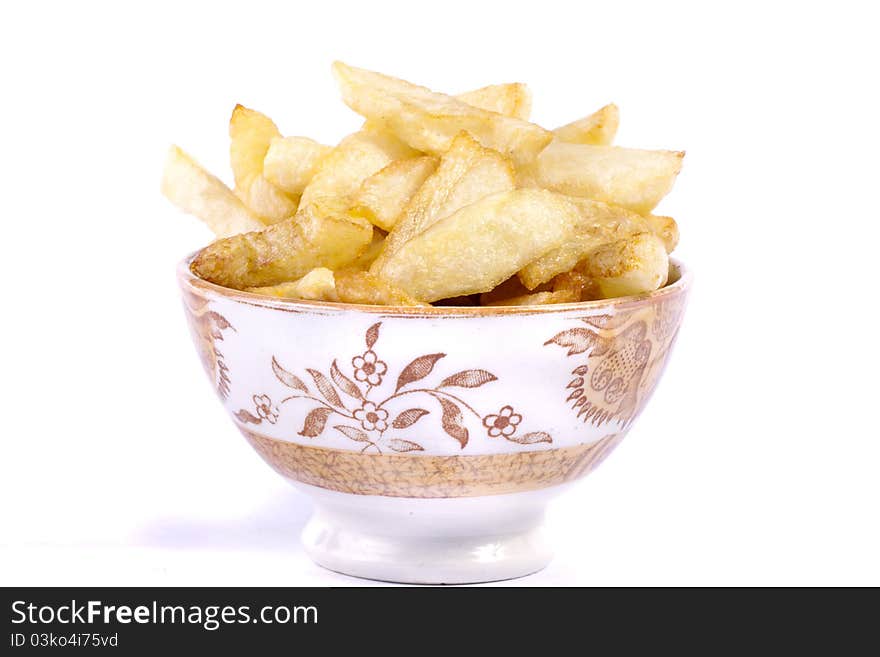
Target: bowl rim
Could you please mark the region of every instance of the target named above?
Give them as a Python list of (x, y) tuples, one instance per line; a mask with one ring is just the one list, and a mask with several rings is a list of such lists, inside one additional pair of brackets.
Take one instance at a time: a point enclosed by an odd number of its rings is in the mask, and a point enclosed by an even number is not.
[(489, 317), (515, 315), (531, 315), (595, 309), (624, 308), (648, 303), (686, 291), (690, 288), (693, 277), (689, 269), (675, 258), (669, 258), (671, 276), (677, 275), (676, 280), (650, 293), (589, 301), (529, 306), (386, 306), (280, 298), (224, 287), (201, 278), (192, 271), (192, 262), (200, 251), (195, 251), (186, 256), (177, 266), (177, 275), (181, 285), (203, 290), (223, 298), (249, 305), (292, 312), (338, 312), (355, 311), (369, 314), (389, 316), (414, 316), (437, 317), (445, 316), (472, 317)]

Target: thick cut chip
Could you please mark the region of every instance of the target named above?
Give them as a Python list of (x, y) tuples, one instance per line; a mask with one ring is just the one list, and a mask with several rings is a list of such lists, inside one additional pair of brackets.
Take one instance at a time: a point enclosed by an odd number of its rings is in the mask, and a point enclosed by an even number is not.
[(619, 125), (619, 108), (613, 103), (605, 106), (588, 116), (560, 127), (553, 131), (556, 139), (564, 142), (594, 145), (610, 145), (613, 141)]
[(559, 245), (571, 234), (578, 217), (577, 208), (564, 197), (544, 190), (514, 190), (485, 197), (434, 223), (431, 227), (405, 243), (388, 259), (377, 273), (382, 279), (398, 287), (414, 297), (429, 302), (452, 297), (489, 291), (533, 260)]
[(552, 291), (552, 286), (548, 284), (540, 287), (534, 290), (530, 290), (523, 285), (516, 275), (502, 282), (497, 286), (491, 290), (480, 295), (480, 305), (488, 305), (516, 297), (524, 296), (534, 292)]
[(272, 140), (281, 136), (276, 126), (269, 118), (258, 111), (238, 105), (234, 108), (229, 124), (230, 144), (230, 160), (236, 186), (236, 192), (244, 202), (264, 223), (272, 224), (292, 216), (298, 208), (297, 200), (272, 184), (263, 176), (263, 163)]
[[(346, 266), (350, 269), (359, 270), (364, 270), (368, 269), (383, 251), (386, 237), (386, 234), (380, 229), (374, 228), (372, 238), (370, 242), (361, 254), (353, 261)], [(354, 216), (361, 216), (355, 208), (348, 213)]]
[(593, 300), (601, 298), (599, 290), (594, 280), (584, 273), (576, 270), (557, 275), (551, 282), (553, 292), (566, 292), (578, 301), (584, 301)]
[(558, 274), (570, 271), (582, 260), (603, 245), (652, 230), (646, 219), (636, 213), (601, 202), (573, 197), (568, 198), (578, 209), (578, 220), (572, 233), (561, 246), (546, 253), (535, 261), (528, 264), (519, 274), (519, 278), (528, 289), (534, 289), (539, 285), (551, 280)]
[(635, 236), (631, 238), (605, 245), (595, 252), (577, 268), (582, 271), (595, 281), (602, 298), (610, 298), (647, 293), (658, 289), (667, 283), (669, 268), (668, 256), (662, 240), (653, 233), (647, 232)]
[(288, 298), (325, 301), (338, 301), (335, 285), (334, 271), (323, 267), (313, 269), (303, 277), (297, 280), (264, 287), (250, 287), (245, 291), (281, 298)]
[(426, 180), (437, 169), (438, 159), (432, 156), (423, 156), (396, 161), (391, 163), (365, 180), (353, 198), (354, 207), (375, 225), (386, 231), (390, 231), (395, 225), (405, 206)]
[(532, 123), (476, 107), (454, 97), (438, 93), (402, 80), (335, 62), (332, 68), (341, 89), (344, 102), (367, 119), (383, 125), (414, 148), (435, 155), (441, 155), (448, 150), (453, 140), (462, 131), (470, 132), (481, 144), (511, 157), (518, 163), (530, 163), (552, 140), (553, 134)]
[(531, 92), (525, 84), (519, 83), (507, 83), (487, 86), (457, 95), (457, 99), (475, 107), (525, 121), (530, 117), (532, 102)]
[(671, 253), (677, 246), (679, 241), (679, 229), (675, 220), (671, 217), (649, 214), (644, 217), (654, 233), (663, 240), (667, 253)]
[(555, 140), (538, 157), (535, 169), (536, 184), (561, 193), (611, 203), (641, 213), (649, 213), (670, 190), (681, 167), (684, 152), (639, 150), (608, 146), (597, 146), (585, 144), (573, 144)]
[(532, 293), (514, 297), (503, 299), (488, 303), (482, 305), (493, 307), (504, 306), (529, 306), (576, 302), (581, 300), (573, 291), (567, 290), (561, 290), (559, 291), (549, 291)]
[(161, 183), (161, 191), (170, 201), (186, 212), (200, 218), (219, 238), (241, 233), (263, 229), (263, 224), (223, 182), (205, 170), (178, 146), (172, 146), (168, 153)]
[(303, 192), (301, 200), (303, 206), (325, 197), (349, 197), (356, 193), (365, 179), (382, 169), (393, 161), (417, 156), (418, 152), (412, 149), (392, 134), (384, 130), (365, 128), (344, 138), (340, 143), (322, 158), (317, 171)]
[(340, 302), (373, 305), (406, 306), (424, 306), (429, 305), (419, 301), (400, 289), (366, 271), (344, 270), (335, 273), (337, 295)]
[(424, 183), (407, 204), (386, 240), (384, 251), (374, 265), (372, 271), (378, 274), (385, 261), (404, 244), (429, 228), (437, 221), (486, 196), (498, 192), (514, 190), (516, 186), (515, 172), (512, 163), (495, 151), (483, 147), (467, 133), (461, 133), (453, 142), (448, 152), (443, 156), (437, 169)]
[(278, 188), (290, 195), (297, 196), (301, 195), (317, 170), (322, 157), (330, 152), (332, 148), (305, 137), (291, 136), (293, 137), (276, 137), (272, 139), (263, 162), (263, 174), (267, 180)]
[(193, 271), (202, 278), (227, 287), (238, 289), (276, 285), (283, 282), (299, 279), (313, 269), (319, 267), (337, 268), (346, 266), (355, 261), (371, 242), (373, 227), (367, 220), (349, 213), (347, 204), (324, 198), (301, 209), (296, 216), (268, 227), (261, 231), (238, 235), (214, 242), (199, 253), (192, 264)]

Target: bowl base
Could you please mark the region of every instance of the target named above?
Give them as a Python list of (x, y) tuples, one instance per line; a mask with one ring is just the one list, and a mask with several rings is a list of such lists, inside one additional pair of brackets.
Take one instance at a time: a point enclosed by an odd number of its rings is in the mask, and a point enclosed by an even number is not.
[(544, 568), (553, 557), (543, 527), (544, 512), (548, 501), (558, 493), (558, 487), (527, 492), (481, 497), (416, 499), (344, 494), (308, 486), (308, 492), (316, 502), (316, 511), (303, 530), (302, 539), (306, 552), (319, 565), (333, 571), (366, 579), (415, 584), (461, 584), (504, 580), (528, 575)]

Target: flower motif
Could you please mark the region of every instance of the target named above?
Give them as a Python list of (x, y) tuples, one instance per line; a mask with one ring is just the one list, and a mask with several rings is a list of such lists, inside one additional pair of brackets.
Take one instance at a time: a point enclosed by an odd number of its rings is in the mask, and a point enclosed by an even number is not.
[(383, 376), (387, 372), (387, 367), (386, 363), (378, 359), (376, 353), (370, 349), (365, 352), (362, 356), (357, 356), (352, 359), (352, 364), (355, 369), (354, 375), (355, 379), (361, 382), (365, 382), (372, 386), (377, 386), (381, 384)]
[(361, 422), (362, 427), (368, 431), (377, 430), (381, 432), (385, 431), (387, 428), (388, 411), (382, 408), (377, 408), (375, 403), (366, 401), (362, 407), (354, 411), (353, 415), (355, 419)]
[(486, 416), (483, 420), (483, 424), (488, 430), (488, 435), (491, 437), (503, 436), (508, 437), (515, 433), (517, 426), (522, 421), (522, 415), (513, 413), (513, 408), (508, 405), (502, 408), (498, 414), (491, 414)]
[(264, 394), (265, 395), (253, 395), (253, 401), (258, 416), (271, 424), (275, 424), (279, 416), (277, 407), (273, 407), (272, 402), (269, 396)]

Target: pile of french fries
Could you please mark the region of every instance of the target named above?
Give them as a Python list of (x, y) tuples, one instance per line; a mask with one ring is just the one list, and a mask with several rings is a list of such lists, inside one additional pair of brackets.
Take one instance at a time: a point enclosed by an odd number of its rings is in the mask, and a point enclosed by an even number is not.
[(394, 78), (337, 62), (332, 67), (346, 104), (366, 119), (361, 129), (331, 147), (300, 136), (283, 136), (269, 117), (240, 105), (234, 109), (229, 126), (234, 192), (175, 145), (169, 150), (161, 190), (176, 205), (204, 221), (219, 238), (196, 254), (191, 270), (200, 277), (226, 287), (284, 298), (395, 306), (442, 305), (508, 306), (566, 303), (646, 293), (666, 285), (669, 268), (668, 254), (678, 243), (678, 229), (675, 220), (651, 212), (671, 188), (681, 167), (683, 152), (639, 150), (611, 146), (620, 118), (614, 104), (551, 132), (528, 120), (532, 101), (527, 87), (519, 83), (492, 85), (453, 97)]

